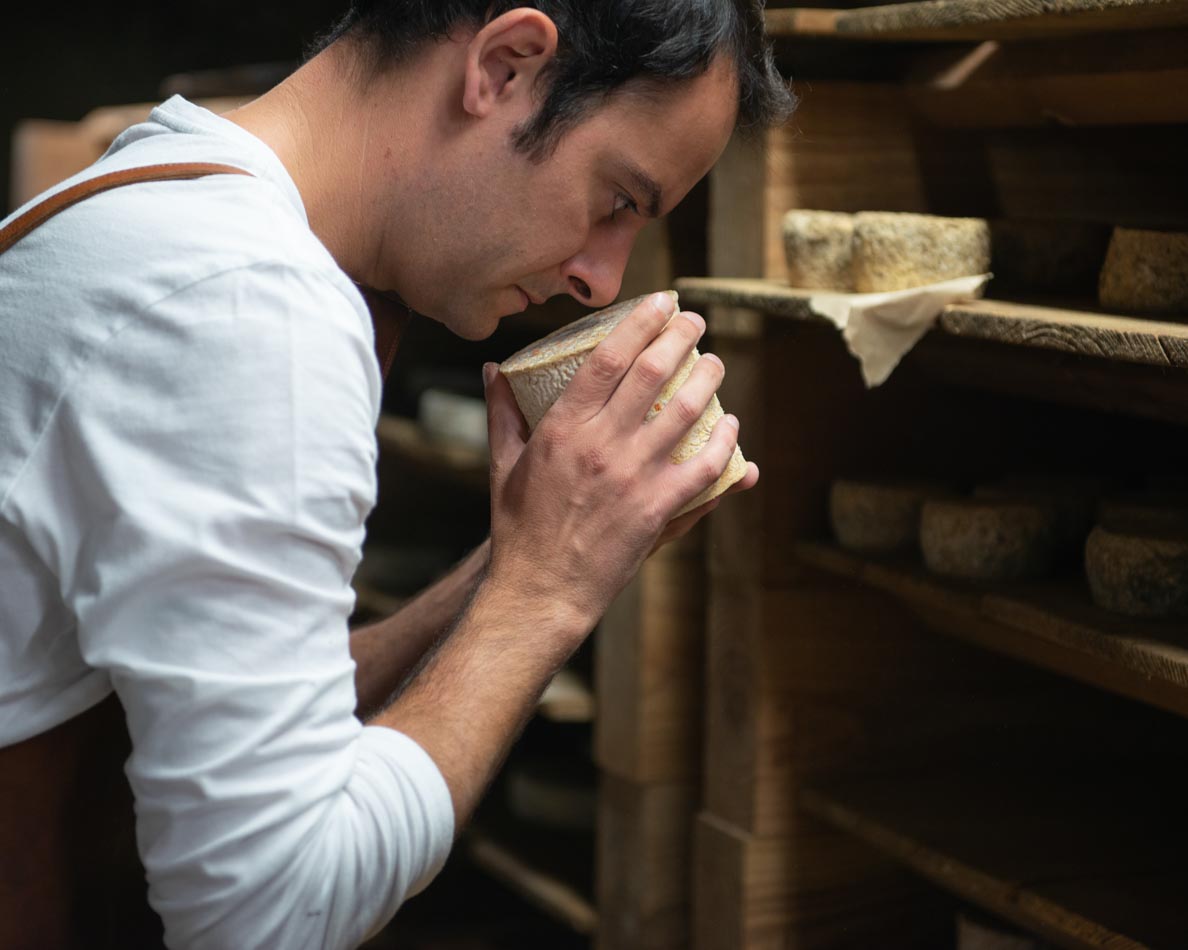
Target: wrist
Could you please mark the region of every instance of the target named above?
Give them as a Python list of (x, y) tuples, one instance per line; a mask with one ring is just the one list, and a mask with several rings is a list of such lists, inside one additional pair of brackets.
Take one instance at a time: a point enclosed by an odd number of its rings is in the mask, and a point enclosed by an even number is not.
[(538, 571), (515, 571), (498, 562), (492, 562), (477, 586), (472, 604), (472, 614), (487, 628), (510, 626), (518, 640), (536, 639), (547, 645), (554, 645), (568, 656), (587, 637), (599, 620), (589, 609), (566, 595), (559, 585), (550, 587), (547, 581), (542, 581)]

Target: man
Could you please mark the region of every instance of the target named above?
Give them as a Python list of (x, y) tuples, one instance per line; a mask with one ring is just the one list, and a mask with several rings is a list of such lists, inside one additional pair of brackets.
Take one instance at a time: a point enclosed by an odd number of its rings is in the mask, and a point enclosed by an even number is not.
[[(70, 918), (90, 886), (105, 887), (105, 855), (69, 853), (103, 816), (80, 820), (95, 792), (85, 759), (109, 721), (126, 722), (132, 753), (126, 764), (149, 898), (171, 947), (354, 947), (434, 875), (542, 689), (657, 543), (688, 530), (714, 503), (670, 524), (671, 516), (723, 472), (737, 439), (737, 421), (726, 418), (694, 461), (674, 467), (667, 455), (719, 386), (724, 367), (706, 355), (666, 412), (645, 427), (644, 412), (703, 332), (703, 320), (650, 299), (601, 345), (530, 439), (505, 382), (486, 367), (492, 467), (492, 538), (455, 572), (393, 618), (347, 637), (351, 578), (372, 504), (380, 373), (361, 287), (377, 289), (471, 340), (488, 336), (502, 318), (561, 292), (597, 307), (613, 301), (632, 242), (647, 219), (668, 212), (713, 165), (735, 127), (779, 120), (791, 105), (765, 45), (758, 0), (544, 0), (524, 6), (491, 0), (374, 0), (357, 3), (321, 52), (275, 91), (223, 118), (175, 98), (119, 139), (102, 161), (77, 179), (162, 163), (211, 162), (248, 172), (124, 187), (88, 199), (46, 222), (0, 257), (0, 670), (0, 798), (5, 803), (6, 945), (134, 945)], [(70, 875), (98, 864), (86, 886)]]

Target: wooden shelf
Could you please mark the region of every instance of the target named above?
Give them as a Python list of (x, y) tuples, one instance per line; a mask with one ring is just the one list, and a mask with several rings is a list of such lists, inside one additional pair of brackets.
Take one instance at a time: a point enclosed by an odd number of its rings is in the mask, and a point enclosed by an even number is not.
[[(955, 302), (944, 309), (933, 332), (949, 336), (1034, 349), (1043, 349), (1136, 365), (1179, 370), (1188, 369), (1188, 325), (1094, 312), (990, 299)], [(729, 278), (682, 278), (675, 283), (683, 303), (698, 306), (722, 305), (760, 310), (773, 316), (830, 324), (809, 307), (815, 292), (791, 288), (777, 280)]]
[(1062, 947), (1119, 950), (1183, 947), (1188, 930), (1187, 877), (1183, 856), (1188, 837), (1182, 782), (1155, 774), (1114, 776), (1102, 763), (1085, 763), (1079, 770), (1036, 774), (1033, 769), (1015, 774), (991, 767), (974, 774), (956, 772), (895, 778), (861, 779), (803, 789), (800, 806), (812, 815), (892, 856), (944, 889), (1035, 932)]
[(570, 884), (540, 869), (495, 838), (478, 829), (471, 829), (466, 836), (466, 852), (474, 863), (548, 915), (583, 935), (594, 935), (598, 923), (597, 912), (591, 903)]
[(429, 438), (414, 420), (394, 415), (383, 415), (377, 427), (377, 436), (381, 452), (388, 452), (429, 473), (443, 476), (478, 491), (487, 491), (489, 483), (489, 462), (485, 454), (469, 446), (439, 442)]
[(935, 577), (915, 562), (866, 559), (828, 544), (800, 541), (794, 551), (803, 564), (879, 588), (909, 606), (938, 631), (1182, 716), (1188, 716), (1188, 624), (1172, 621), (1144, 621), (1114, 615), (1092, 606), (1085, 584), (1071, 580), (988, 588)]
[(880, 5), (851, 10), (794, 8), (766, 11), (767, 29), (772, 36), (810, 37), (886, 41), (941, 42), (992, 40), (1018, 40), (1047, 38), (1053, 35), (1162, 29), (1188, 25), (1188, 2), (1184, 0), (923, 0), (919, 2)]

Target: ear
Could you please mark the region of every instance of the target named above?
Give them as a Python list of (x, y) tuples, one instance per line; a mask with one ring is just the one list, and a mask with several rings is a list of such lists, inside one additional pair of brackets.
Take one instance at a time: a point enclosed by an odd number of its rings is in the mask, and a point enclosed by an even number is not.
[(498, 17), (487, 24), (469, 41), (465, 57), (464, 107), (467, 113), (477, 118), (488, 117), (497, 107), (521, 99), (529, 110), (532, 106), (532, 95), (536, 79), (557, 53), (557, 29), (551, 18), (535, 9), (517, 8)]

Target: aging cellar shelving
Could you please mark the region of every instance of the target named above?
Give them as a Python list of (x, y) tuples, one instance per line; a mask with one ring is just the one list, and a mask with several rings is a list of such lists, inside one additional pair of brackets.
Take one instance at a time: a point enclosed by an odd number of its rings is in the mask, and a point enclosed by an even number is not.
[(871, 6), (850, 10), (797, 8), (768, 10), (767, 27), (773, 35), (889, 41), (939, 42), (979, 40), (1025, 40), (1059, 34), (1148, 30), (1188, 25), (1188, 3), (1183, 0), (924, 0), (917, 2)]

